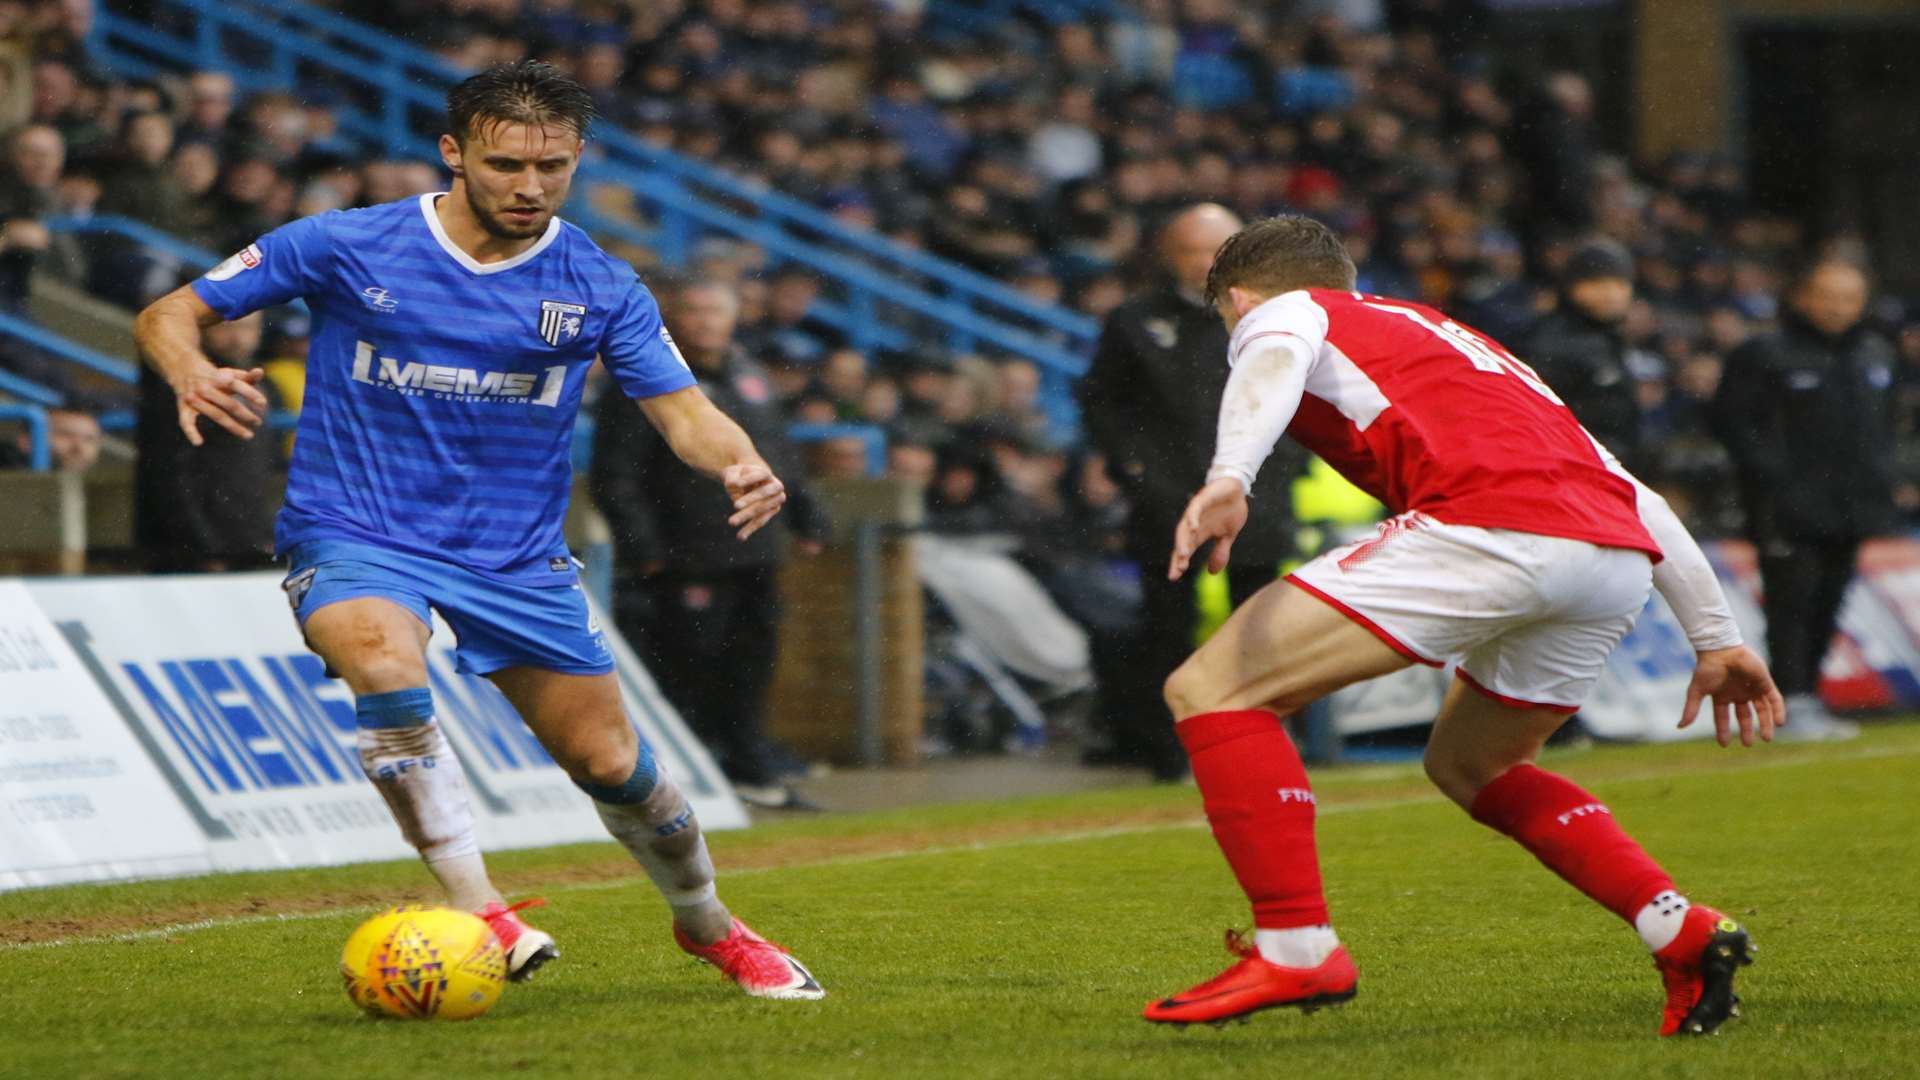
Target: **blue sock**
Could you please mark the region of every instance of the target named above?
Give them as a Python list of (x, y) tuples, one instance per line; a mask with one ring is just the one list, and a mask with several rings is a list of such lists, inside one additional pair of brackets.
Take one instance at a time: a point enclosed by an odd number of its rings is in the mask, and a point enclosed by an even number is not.
[(361, 696), (356, 699), (356, 721), (361, 728), (398, 728), (425, 725), (433, 716), (431, 689), (421, 687)]
[(644, 802), (656, 787), (658, 778), (657, 768), (649, 748), (642, 740), (638, 747), (636, 762), (632, 773), (622, 784), (615, 786), (586, 782), (575, 781), (576, 785), (598, 802), (614, 805), (634, 805)]

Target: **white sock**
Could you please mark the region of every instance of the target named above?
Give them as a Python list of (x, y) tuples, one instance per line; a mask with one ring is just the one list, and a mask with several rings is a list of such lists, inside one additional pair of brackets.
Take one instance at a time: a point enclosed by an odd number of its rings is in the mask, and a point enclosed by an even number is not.
[(1685, 914), (1691, 903), (1676, 891), (1668, 890), (1659, 894), (1644, 906), (1634, 918), (1634, 927), (1650, 950), (1657, 953), (1677, 937), (1684, 923)]
[(424, 724), (404, 727), (361, 727), (357, 735), (362, 767), (387, 804), (408, 843), (413, 846), (448, 893), (449, 903), (460, 910), (476, 911), (501, 897), (488, 878), (474, 833), (473, 819), (462, 768), (439, 726), (430, 719)]
[(1340, 942), (1330, 925), (1322, 924), (1316, 926), (1275, 930), (1269, 929), (1255, 929), (1255, 943), (1262, 958), (1278, 966), (1292, 968), (1313, 968), (1323, 963)]
[(609, 833), (630, 852), (671, 907), (676, 922), (698, 940), (716, 940), (726, 934), (731, 924), (731, 914), (717, 899), (714, 866), (691, 808), (671, 780), (662, 775), (650, 795), (642, 803), (622, 805), (594, 801), (594, 806)]

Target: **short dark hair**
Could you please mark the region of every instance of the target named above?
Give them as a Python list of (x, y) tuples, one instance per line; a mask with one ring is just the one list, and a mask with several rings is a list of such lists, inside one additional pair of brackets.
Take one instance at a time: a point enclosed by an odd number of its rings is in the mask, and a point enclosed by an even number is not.
[(1209, 272), (1206, 287), (1206, 301), (1212, 306), (1234, 286), (1256, 288), (1278, 293), (1305, 288), (1353, 290), (1358, 273), (1344, 243), (1329, 227), (1312, 218), (1300, 215), (1282, 215), (1256, 221), (1240, 229), (1220, 249)]
[(456, 85), (447, 97), (448, 128), (457, 141), (464, 144), (478, 126), (497, 123), (557, 124), (584, 138), (595, 113), (592, 96), (583, 86), (547, 62), (524, 60), (488, 68)]

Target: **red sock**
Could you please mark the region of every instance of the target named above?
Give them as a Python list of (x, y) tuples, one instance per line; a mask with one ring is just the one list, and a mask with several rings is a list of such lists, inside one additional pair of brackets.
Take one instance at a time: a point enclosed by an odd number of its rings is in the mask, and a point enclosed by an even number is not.
[(1276, 714), (1265, 709), (1203, 713), (1179, 722), (1176, 729), (1185, 748), (1217, 843), (1253, 906), (1255, 927), (1262, 929), (1285, 929), (1329, 923), (1314, 842), (1315, 803), (1303, 764)]
[(1640, 910), (1658, 894), (1673, 887), (1672, 879), (1615, 821), (1609, 809), (1589, 793), (1564, 778), (1523, 763), (1498, 776), (1478, 793), (1469, 812), (1476, 820), (1513, 838), (1556, 874), (1631, 924)]

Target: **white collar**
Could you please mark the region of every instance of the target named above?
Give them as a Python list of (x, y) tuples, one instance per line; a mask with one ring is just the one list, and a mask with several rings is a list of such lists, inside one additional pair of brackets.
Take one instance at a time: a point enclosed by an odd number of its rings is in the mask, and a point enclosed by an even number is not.
[(507, 259), (496, 262), (482, 263), (476, 260), (448, 237), (435, 209), (436, 200), (448, 193), (427, 192), (421, 195), (419, 205), (431, 233), (443, 251), (470, 272), (483, 275), (501, 272), (524, 264), (540, 254), (557, 238), (561, 230), (561, 220), (557, 214), (551, 219), (547, 228), (540, 238), (525, 250)]

